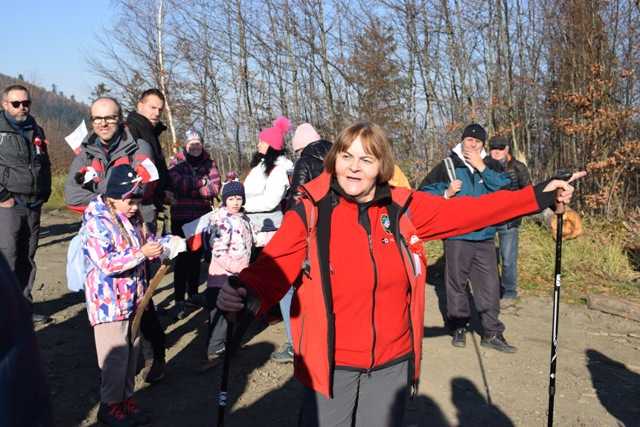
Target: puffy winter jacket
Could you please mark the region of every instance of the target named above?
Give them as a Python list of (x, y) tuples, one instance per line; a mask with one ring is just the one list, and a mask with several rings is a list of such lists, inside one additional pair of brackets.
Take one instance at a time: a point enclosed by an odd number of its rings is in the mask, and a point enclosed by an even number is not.
[(220, 287), (227, 282), (227, 277), (237, 274), (249, 264), (255, 234), (249, 219), (244, 213), (230, 214), (224, 206), (213, 212), (210, 220), (212, 225), (211, 229), (213, 234), (211, 238), (212, 256), (210, 264), (207, 285), (211, 287)]
[[(112, 168), (121, 164), (130, 164), (135, 169), (139, 168), (141, 163), (146, 159), (151, 159), (152, 153), (149, 144), (142, 140), (135, 140), (126, 128), (122, 128), (121, 133), (111, 144), (107, 151), (94, 132), (88, 135), (81, 144), (80, 151), (71, 164), (64, 188), (65, 203), (73, 210), (83, 211), (87, 204), (99, 194), (103, 194)], [(76, 181), (76, 175), (88, 167), (92, 167), (98, 176), (86, 184), (81, 184)]]
[(47, 141), (43, 130), (30, 115), (24, 125), (24, 136), (17, 129), (12, 126), (6, 116), (4, 111), (0, 110), (0, 202), (7, 200), (14, 197), (32, 206), (40, 205), (48, 200), (51, 193), (51, 166), (48, 154)]
[(281, 208), (281, 202), (285, 197), (290, 186), (288, 173), (293, 167), (293, 163), (283, 155), (276, 159), (275, 165), (268, 176), (265, 172), (264, 159), (250, 171), (244, 182), (246, 201), (244, 208), (251, 221), (256, 227), (262, 231), (274, 231), (279, 228), (282, 221), (283, 214)]
[(140, 251), (145, 242), (139, 224), (133, 224), (125, 215), (117, 214), (132, 243), (130, 245), (101, 196), (99, 196), (86, 207), (83, 217), (83, 225), (88, 235), (87, 241), (83, 250), (88, 262), (85, 263), (88, 267), (85, 285), (85, 295), (88, 315), (91, 325), (129, 319), (135, 312), (136, 306), (143, 296), (146, 286), (145, 255)]
[(286, 209), (290, 209), (301, 195), (301, 191), (299, 187), (320, 175), (324, 169), (324, 159), (332, 146), (331, 142), (324, 140), (318, 140), (307, 145), (302, 151), (299, 159), (295, 162), (291, 182), (291, 186), (288, 192)]
[(516, 216), (535, 212), (553, 203), (553, 194), (541, 193), (541, 187), (529, 187), (516, 192), (501, 191), (480, 197), (459, 197), (446, 200), (440, 196), (399, 188), (379, 186), (373, 203), (357, 204), (335, 191), (330, 174), (325, 173), (303, 186), (304, 195), (300, 203), (286, 214), (281, 227), (254, 263), (240, 273), (237, 282), (249, 288), (249, 293), (260, 302), (259, 314), (264, 313), (281, 299), (293, 284), (297, 284), (291, 308), (291, 325), (294, 349), (295, 376), (305, 385), (328, 397), (332, 396), (332, 378), (336, 365), (365, 370), (381, 368), (408, 358), (412, 360), (411, 381), (416, 384), (420, 375), (426, 270), (423, 241), (446, 238)]
[[(461, 190), (453, 197), (470, 196), (480, 196), (506, 188), (510, 185), (510, 180), (506, 174), (499, 172), (501, 168), (499, 164), (489, 156), (483, 157), (486, 166), (483, 172), (479, 172), (464, 162), (461, 151), (461, 144), (458, 144), (452, 151), (449, 157), (453, 162), (456, 178), (462, 181)], [(443, 160), (429, 173), (421, 185), (420, 190), (432, 193), (439, 196), (443, 196), (450, 183)], [(454, 237), (452, 239), (479, 241), (495, 238), (496, 227), (478, 227), (475, 231)], [(496, 220), (493, 224), (500, 222)]]
[(196, 159), (182, 151), (170, 160), (169, 174), (176, 201), (171, 207), (172, 220), (187, 222), (199, 217), (211, 210), (214, 197), (219, 193), (221, 179), (215, 163), (205, 151)]

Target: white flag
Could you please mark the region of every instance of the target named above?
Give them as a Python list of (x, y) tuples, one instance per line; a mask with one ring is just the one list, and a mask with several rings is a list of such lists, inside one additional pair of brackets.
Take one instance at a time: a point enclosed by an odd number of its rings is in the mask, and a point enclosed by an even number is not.
[(88, 134), (88, 133), (84, 119), (77, 128), (71, 133), (65, 137), (65, 140), (72, 149), (77, 156), (80, 150), (80, 146), (82, 142)]

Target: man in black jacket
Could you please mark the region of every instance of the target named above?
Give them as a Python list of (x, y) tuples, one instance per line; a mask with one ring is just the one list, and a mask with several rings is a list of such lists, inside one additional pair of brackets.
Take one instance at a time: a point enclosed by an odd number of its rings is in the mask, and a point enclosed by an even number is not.
[(160, 121), (165, 103), (165, 97), (159, 89), (153, 88), (143, 92), (137, 104), (137, 111), (129, 113), (126, 120), (127, 127), (135, 139), (141, 139), (147, 142), (151, 147), (153, 155), (151, 159), (158, 171), (159, 179), (146, 191), (140, 209), (144, 220), (155, 232), (157, 214), (162, 211), (165, 200), (165, 193), (170, 187), (170, 182), (165, 157), (159, 140), (161, 133), (168, 128)]
[[(26, 87), (19, 85), (12, 85), (2, 90), (2, 110), (0, 110), (0, 252), (6, 259), (11, 269), (15, 274), (24, 296), (28, 301), (32, 303), (32, 290), (36, 272), (35, 255), (38, 245), (41, 211), (42, 206), (48, 199), (51, 193), (51, 167), (47, 149), (47, 141), (43, 130), (31, 115), (31, 103), (30, 94)], [(44, 322), (51, 319), (34, 313), (33, 320), (37, 322)]]
[[(496, 226), (499, 243), (501, 268), (501, 281), (502, 299), (501, 304), (502, 308), (506, 308), (513, 304), (516, 300), (518, 295), (517, 290), (517, 269), (518, 247), (519, 227), (522, 220), (518, 218)], [(525, 164), (513, 158), (510, 153), (510, 145), (507, 139), (501, 136), (494, 136), (489, 140), (490, 155), (492, 159), (499, 162), (505, 172), (509, 175), (511, 182), (510, 190), (517, 190), (529, 185), (531, 181), (528, 170)]]
[[(165, 106), (165, 97), (159, 89), (153, 88), (143, 92), (137, 103), (137, 111), (129, 113), (126, 120), (127, 126), (134, 138), (144, 140), (151, 146), (152, 154), (152, 160), (158, 171), (159, 177), (155, 185), (150, 187), (150, 195), (146, 190), (140, 209), (143, 219), (150, 229), (155, 232), (158, 212), (162, 212), (165, 200), (165, 191), (169, 191), (170, 185), (168, 171), (163, 151), (159, 140), (161, 133), (167, 129), (160, 119)], [(156, 382), (163, 378), (166, 364), (165, 360), (165, 336), (164, 331), (159, 321), (153, 302), (151, 302), (143, 314), (141, 321), (141, 330), (144, 337), (151, 344), (153, 351), (153, 363), (145, 362), (145, 380), (150, 383)]]

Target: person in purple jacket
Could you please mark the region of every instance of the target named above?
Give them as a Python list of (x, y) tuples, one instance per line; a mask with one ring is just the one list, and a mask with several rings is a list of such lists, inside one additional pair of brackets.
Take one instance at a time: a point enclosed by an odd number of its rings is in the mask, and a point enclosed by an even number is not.
[[(221, 179), (214, 160), (204, 150), (203, 142), (200, 133), (194, 130), (187, 130), (185, 137), (184, 149), (170, 160), (169, 173), (176, 201), (171, 207), (171, 234), (185, 237), (181, 226), (211, 211), (213, 202), (220, 189)], [(186, 314), (186, 305), (197, 307), (204, 305), (198, 295), (201, 251), (184, 252), (177, 256), (174, 266), (174, 282), (175, 318), (182, 319)], [(185, 302), (185, 293), (189, 295)]]

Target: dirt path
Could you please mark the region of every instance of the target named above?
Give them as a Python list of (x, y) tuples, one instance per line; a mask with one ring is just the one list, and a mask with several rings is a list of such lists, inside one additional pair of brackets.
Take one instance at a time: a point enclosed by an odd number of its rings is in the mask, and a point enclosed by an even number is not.
[[(506, 337), (520, 349), (514, 356), (480, 348), (478, 335), (468, 336), (466, 349), (453, 348), (442, 322), (433, 285), (429, 286), (424, 344), (423, 372), (419, 397), (410, 405), (406, 426), (540, 426), (546, 424), (551, 299), (526, 297), (514, 308), (506, 310), (502, 317), (507, 326)], [(585, 306), (561, 305), (560, 346), (555, 414), (557, 426), (640, 426), (640, 323), (588, 310)], [(44, 215), (41, 243), (37, 258), (39, 268), (34, 294), (39, 312), (51, 315), (56, 321), (36, 329), (50, 383), (57, 426), (94, 425), (97, 410), (99, 373), (96, 362), (92, 331), (88, 323), (82, 295), (67, 294), (65, 278), (66, 248), (79, 225), (79, 218), (63, 211)], [(214, 426), (216, 412), (215, 395), (219, 384), (220, 368), (201, 374), (195, 370), (202, 356), (206, 317), (201, 310), (180, 321), (165, 316), (160, 319), (166, 327), (168, 350), (167, 378), (161, 383), (150, 387), (137, 377), (137, 396), (141, 404), (152, 411), (156, 426)], [(232, 368), (230, 399), (232, 403), (227, 426), (295, 426), (301, 387), (292, 377), (292, 365), (279, 365), (269, 360), (270, 353), (283, 343), (284, 332), (281, 324), (262, 331), (242, 350)], [(170, 308), (172, 303), (170, 275), (163, 282), (154, 300), (159, 307)]]

